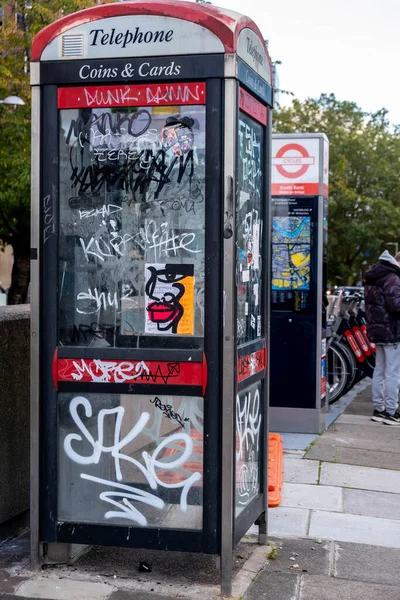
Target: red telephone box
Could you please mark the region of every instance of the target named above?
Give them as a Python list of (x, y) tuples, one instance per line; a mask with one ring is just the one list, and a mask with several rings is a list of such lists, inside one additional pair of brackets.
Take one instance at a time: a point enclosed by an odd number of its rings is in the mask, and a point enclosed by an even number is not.
[(272, 96), (270, 59), (258, 27), (246, 17), (209, 6), (174, 1), (114, 3), (84, 10), (55, 22), (35, 36), (32, 53), (33, 194), (32, 199), (32, 395), (33, 417), (32, 556), (38, 558), (42, 542), (92, 544), (183, 550), (221, 554), (225, 590), (229, 590), (233, 546), (257, 519), (264, 539), (267, 489), (266, 433), (267, 390), (266, 379), (269, 201), (268, 168)]

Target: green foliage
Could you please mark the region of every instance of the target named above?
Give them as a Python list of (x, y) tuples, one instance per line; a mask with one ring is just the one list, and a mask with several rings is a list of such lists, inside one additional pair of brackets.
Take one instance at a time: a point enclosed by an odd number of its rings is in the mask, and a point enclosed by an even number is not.
[(267, 558), (270, 560), (276, 560), (278, 557), (278, 548), (274, 546), (271, 546), (271, 548), (267, 555)]
[(275, 114), (274, 131), (288, 133), (325, 133), (330, 142), (329, 221), (328, 267), (330, 284), (355, 284), (367, 266), (375, 261), (388, 242), (397, 242), (400, 228), (400, 129), (391, 127), (387, 119), (387, 112), (383, 109), (375, 113), (365, 113), (355, 103), (337, 100), (334, 95), (322, 95), (317, 99), (307, 99), (304, 103), (295, 99), (290, 107), (281, 109)]
[(30, 200), (30, 128), (29, 107), (22, 107), (15, 110), (3, 104), (0, 108), (0, 181), (0, 240), (5, 243), (22, 246), (29, 254)]
[(0, 241), (14, 245), (14, 253), (29, 255), (30, 203), (30, 101), (29, 64), (33, 37), (44, 27), (65, 15), (96, 4), (95, 0), (31, 0), (27, 2), (19, 0), (2, 0), (0, 6), (4, 12), (0, 38), (0, 100), (10, 95), (17, 95), (25, 101), (25, 106), (0, 105)]

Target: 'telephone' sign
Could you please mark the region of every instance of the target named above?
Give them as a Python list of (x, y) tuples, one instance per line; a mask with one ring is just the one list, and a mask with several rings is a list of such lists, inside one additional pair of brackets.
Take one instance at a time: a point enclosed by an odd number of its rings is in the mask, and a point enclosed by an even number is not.
[(320, 144), (319, 139), (312, 139), (302, 138), (298, 141), (293, 139), (284, 139), (276, 138), (272, 140), (272, 195), (318, 195), (319, 191), (319, 168)]

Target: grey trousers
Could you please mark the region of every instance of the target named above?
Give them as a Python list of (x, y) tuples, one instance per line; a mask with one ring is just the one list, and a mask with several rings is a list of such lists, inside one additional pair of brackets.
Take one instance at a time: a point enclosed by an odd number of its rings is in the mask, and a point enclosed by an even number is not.
[(379, 411), (386, 410), (391, 416), (395, 413), (398, 407), (399, 377), (400, 379), (400, 343), (396, 344), (377, 344), (376, 351), (376, 362), (373, 375), (372, 388), (372, 398), (375, 409)]

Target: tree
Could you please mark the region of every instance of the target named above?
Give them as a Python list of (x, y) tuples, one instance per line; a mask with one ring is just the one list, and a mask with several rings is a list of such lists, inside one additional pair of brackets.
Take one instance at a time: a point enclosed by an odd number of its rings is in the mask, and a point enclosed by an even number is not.
[(280, 108), (275, 115), (274, 130), (286, 133), (326, 133), (330, 143), (328, 277), (331, 284), (355, 284), (368, 264), (375, 262), (380, 252), (392, 241), (397, 241), (400, 229), (400, 129), (390, 126), (385, 108), (373, 114), (364, 112), (354, 102), (338, 101), (333, 94), (323, 94), (317, 99), (308, 99), (304, 102), (294, 100), (289, 108)]
[(13, 94), (25, 100), (25, 105), (15, 109), (8, 105), (0, 105), (0, 245), (10, 244), (13, 248), (14, 262), (11, 287), (8, 299), (10, 303), (26, 303), (29, 282), (30, 248), (30, 102), (29, 67), (32, 39), (44, 27), (62, 16), (99, 3), (94, 0), (32, 0), (28, 2), (20, 0), (0, 0), (0, 7), (2, 11), (2, 21), (0, 33), (0, 99)]

